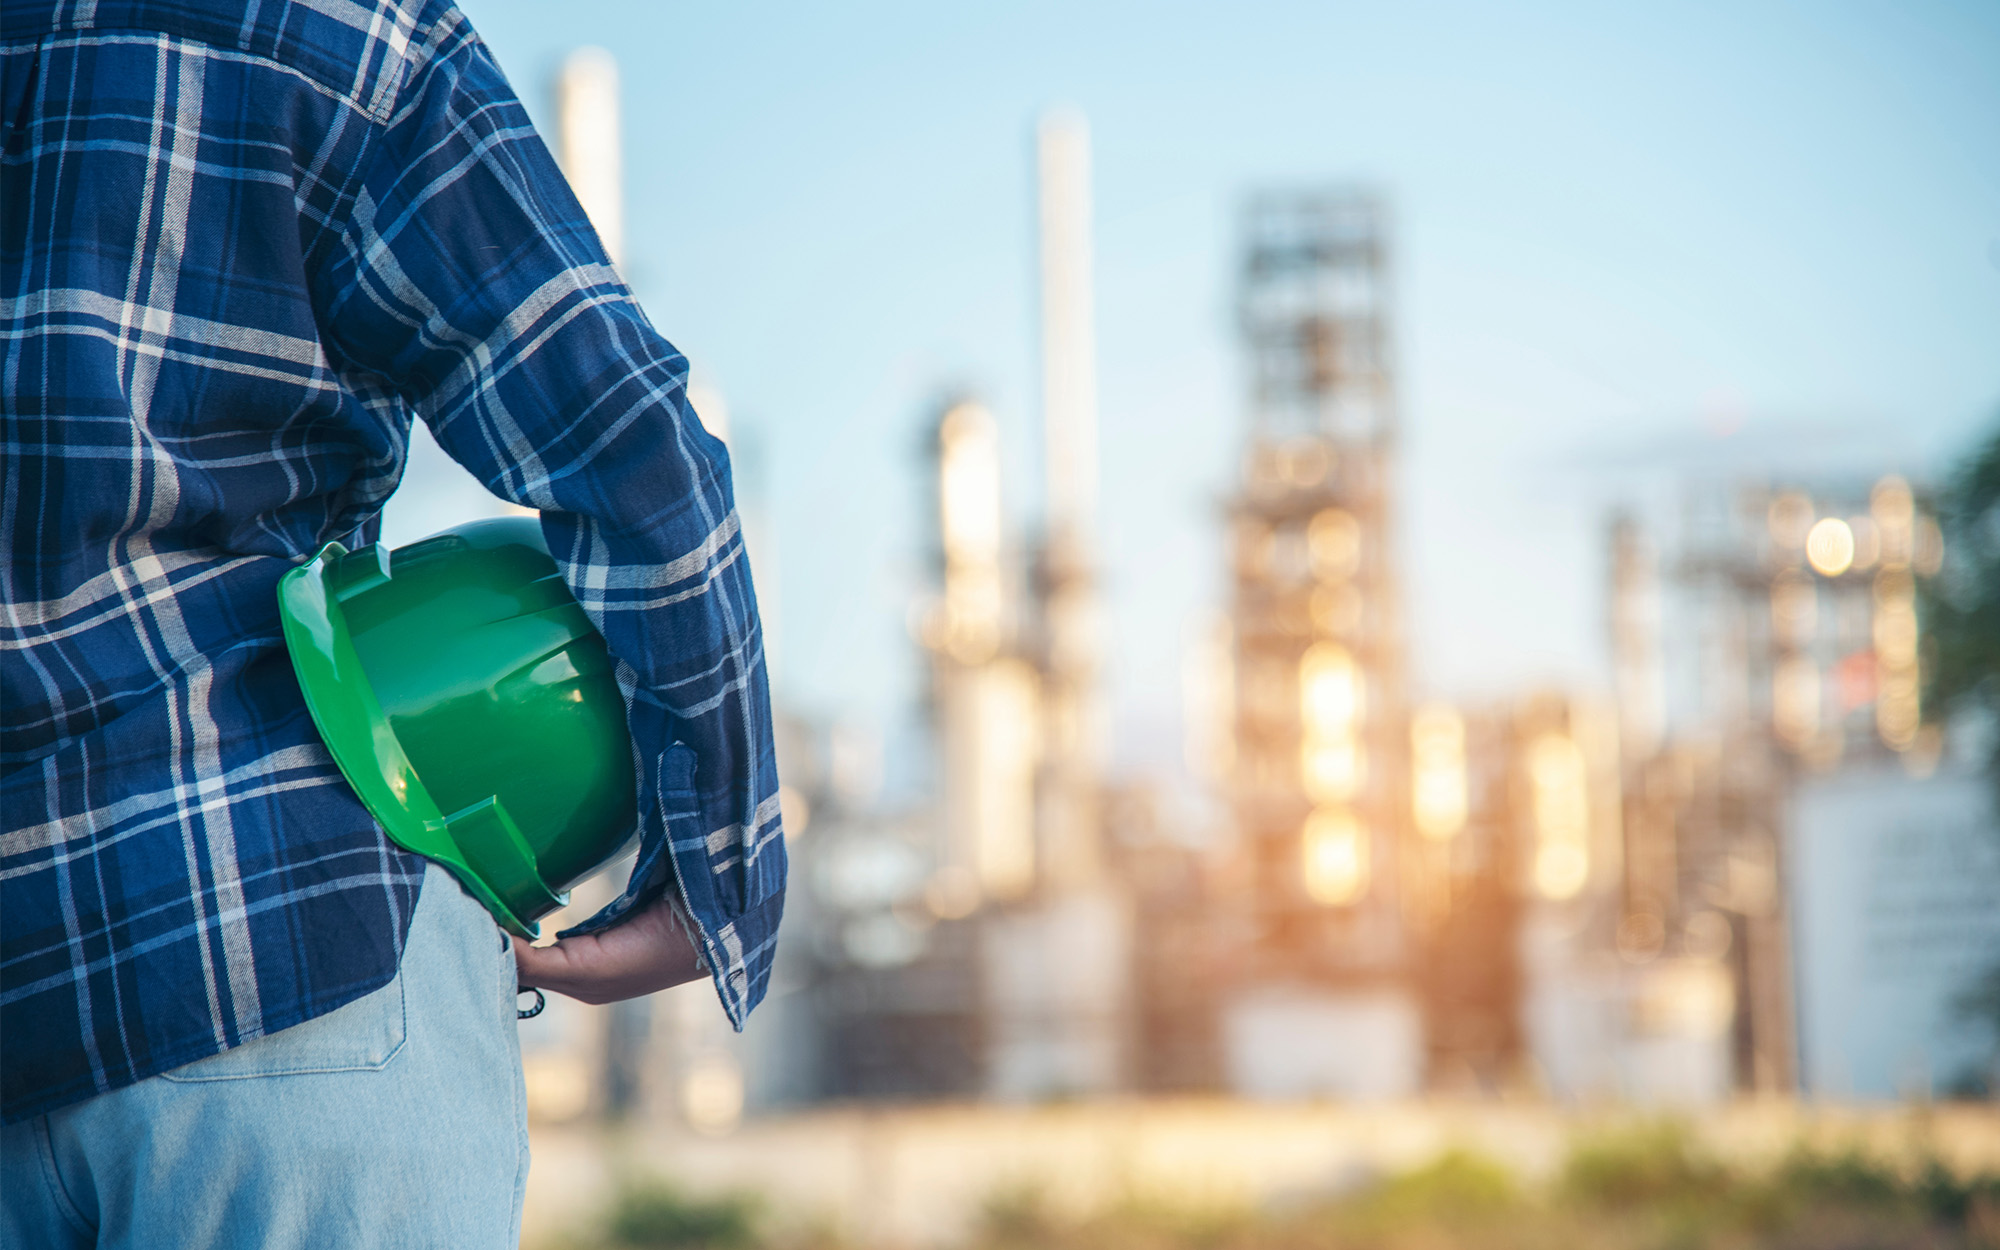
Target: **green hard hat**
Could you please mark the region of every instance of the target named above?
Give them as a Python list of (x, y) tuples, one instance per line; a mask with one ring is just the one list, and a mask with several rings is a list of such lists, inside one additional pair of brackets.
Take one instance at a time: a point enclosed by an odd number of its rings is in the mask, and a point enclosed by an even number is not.
[(467, 523), (391, 552), (379, 544), (352, 552), (333, 542), (281, 578), (278, 594), (286, 642), (311, 715), (340, 770), (395, 844), (445, 865), (509, 932), (533, 939), (537, 920), (567, 902), (566, 890), (627, 849), (636, 836), (634, 768), (624, 704), (604, 642), (567, 588), (534, 517)]

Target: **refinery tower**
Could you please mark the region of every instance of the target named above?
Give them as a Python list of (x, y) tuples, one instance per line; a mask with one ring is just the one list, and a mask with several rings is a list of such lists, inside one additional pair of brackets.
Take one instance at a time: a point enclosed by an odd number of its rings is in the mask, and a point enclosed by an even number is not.
[(1384, 207), (1374, 195), (1359, 190), (1270, 194), (1253, 200), (1246, 213), (1239, 310), (1249, 372), (1250, 418), (1239, 491), (1229, 505), (1234, 747), (1230, 794), (1248, 870), (1246, 950), (1239, 983), (1222, 1006), (1223, 1060), (1231, 1087), (1256, 1096), (1380, 1096), (1411, 1092), (1421, 1079), (1422, 1015), (1407, 985), (1412, 951), (1404, 922), (1408, 769), (1402, 626), (1394, 557), (1396, 398), (1391, 365)]

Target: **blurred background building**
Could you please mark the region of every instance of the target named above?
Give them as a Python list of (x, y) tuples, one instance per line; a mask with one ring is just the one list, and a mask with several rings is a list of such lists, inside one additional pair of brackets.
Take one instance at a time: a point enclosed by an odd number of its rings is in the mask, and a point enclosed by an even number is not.
[[(906, 469), (920, 478), (925, 559), (908, 618), (923, 707), (916, 749), (840, 717), (785, 707), (779, 745), (795, 877), (772, 996), (745, 1035), (730, 1034), (705, 984), (602, 1010), (559, 1000), (523, 1031), (532, 1114), (555, 1123), (640, 1116), (721, 1134), (746, 1114), (846, 1100), (1054, 1100), (1169, 1092), (1368, 1102), (1437, 1094), (1704, 1105), (1747, 1094), (1886, 1099), (1990, 1088), (1992, 1045), (1953, 1005), (1971, 977), (2000, 956), (2000, 846), (1970, 727), (1926, 716), (1919, 588), (1948, 558), (1924, 485), (1890, 473), (1669, 471), (1603, 519), (1600, 550), (1608, 678), (1601, 684), (1532, 681), (1455, 703), (1411, 694), (1437, 688), (1405, 622), (1405, 418), (1399, 401), (1396, 218), (1380, 185), (1279, 186), (1248, 196), (1235, 223), (1234, 323), (1244, 382), (1234, 483), (1209, 513), (1225, 562), (1214, 624), (1190, 650), (1195, 787), (1113, 769), (1104, 602), (1090, 130), (1076, 113), (1050, 113), (1032, 136), (1040, 453), (1033, 475), (1009, 477), (1008, 445), (1028, 423), (975, 388), (939, 391)], [(614, 258), (625, 264), (617, 66), (608, 52), (573, 53), (557, 74), (555, 135), (562, 164)], [(486, 505), (446, 484), (391, 511), (391, 533), (407, 539)], [(756, 512), (755, 459), (709, 387), (695, 404), (736, 456), (746, 512)], [(751, 523), (751, 554), (775, 625), (775, 533)], [(413, 450), (413, 477), (441, 472), (427, 443)], [(573, 916), (609, 895), (580, 889)], [(892, 765), (919, 780), (886, 787)]]

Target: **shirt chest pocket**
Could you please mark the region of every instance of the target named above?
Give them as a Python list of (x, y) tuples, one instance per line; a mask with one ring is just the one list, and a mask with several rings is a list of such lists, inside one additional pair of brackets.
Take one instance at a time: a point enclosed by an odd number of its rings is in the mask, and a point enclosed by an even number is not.
[(379, 1070), (385, 1068), (403, 1048), (406, 1032), (404, 977), (400, 972), (389, 984), (327, 1014), (160, 1075), (169, 1082), (186, 1083), (325, 1073)]

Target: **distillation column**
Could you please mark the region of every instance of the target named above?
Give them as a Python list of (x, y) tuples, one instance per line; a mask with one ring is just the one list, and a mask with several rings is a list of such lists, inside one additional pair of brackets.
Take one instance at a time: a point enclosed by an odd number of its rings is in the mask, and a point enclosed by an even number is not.
[(1056, 894), (1096, 884), (1102, 871), (1096, 804), (1101, 781), (1104, 730), (1098, 688), (1100, 621), (1095, 578), (1094, 530), (1098, 471), (1089, 140), (1082, 120), (1056, 113), (1042, 120), (1037, 136), (1043, 432), (1045, 460), (1045, 540), (1039, 572), (1045, 688), (1044, 714), (1046, 745), (1040, 814), (1044, 882)]
[(1232, 1088), (1256, 1096), (1384, 1097), (1413, 1093), (1422, 1075), (1422, 1026), (1409, 978), (1411, 949), (1405, 920), (1409, 769), (1401, 619), (1392, 533), (1396, 409), (1390, 355), (1384, 211), (1365, 191), (1337, 190), (1260, 196), (1246, 213), (1239, 309), (1251, 384), (1250, 427), (1242, 486), (1230, 506), (1235, 693), (1232, 801), (1249, 873), (1243, 908), (1249, 927), (1243, 987), (1223, 1011), (1225, 1065)]

